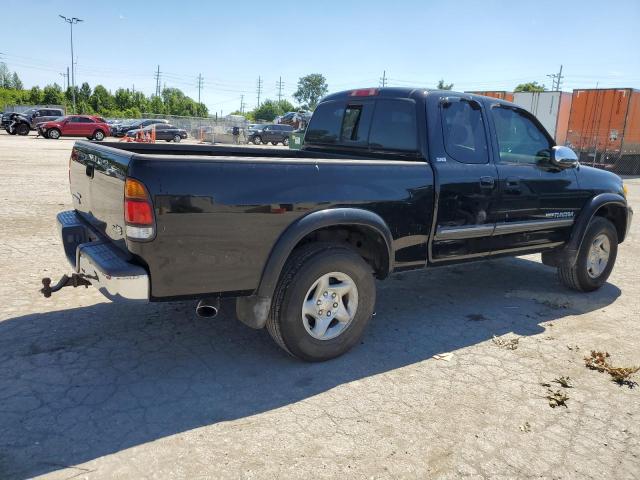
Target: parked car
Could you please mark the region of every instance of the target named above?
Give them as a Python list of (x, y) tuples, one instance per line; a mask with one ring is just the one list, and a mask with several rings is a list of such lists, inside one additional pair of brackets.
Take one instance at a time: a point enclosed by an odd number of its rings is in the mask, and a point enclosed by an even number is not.
[(294, 130), (290, 125), (267, 124), (265, 125), (257, 125), (255, 129), (251, 129), (247, 130), (247, 141), (258, 145), (271, 142), (273, 146), (281, 142), (284, 146), (288, 145), (290, 133)]
[(156, 140), (164, 140), (168, 142), (173, 141), (178, 144), (182, 139), (186, 139), (188, 137), (186, 130), (178, 128), (170, 124), (160, 123), (147, 126), (148, 127), (128, 131), (126, 135), (129, 137), (135, 137), (139, 132), (150, 133), (155, 127), (156, 136)]
[[(277, 344), (292, 355), (313, 362), (339, 356), (358, 343), (376, 307), (376, 281), (396, 272), (504, 256), (542, 253), (542, 263), (558, 269), (560, 281), (571, 289), (587, 292), (600, 288), (612, 272), (618, 251), (629, 230), (632, 214), (621, 178), (610, 172), (580, 165), (573, 150), (556, 144), (534, 115), (507, 101), (462, 93), (408, 88), (374, 88), (337, 93), (323, 98), (314, 113), (299, 151), (189, 145), (165, 150), (154, 144), (76, 142), (71, 154), (69, 179), (74, 209), (58, 214), (62, 243), (73, 270), (52, 288), (50, 279), (43, 279), (45, 297), (65, 286), (93, 285), (107, 296), (158, 301), (179, 298), (199, 298), (197, 313), (213, 317), (219, 309), (219, 297), (236, 297), (236, 316), (253, 329), (266, 327)], [(550, 279), (549, 291), (557, 288)]]
[(63, 136), (84, 136), (90, 139), (101, 141), (110, 135), (110, 126), (100, 117), (84, 115), (69, 115), (53, 121), (38, 123), (37, 128), (39, 135), (51, 139), (57, 139)]
[(2, 119), (2, 125), (9, 134), (28, 135), (30, 131), (36, 129), (37, 124), (48, 121), (54, 120), (64, 116), (64, 111), (59, 108), (44, 107), (42, 108), (33, 108), (21, 113), (12, 112), (3, 114)]
[(164, 119), (139, 119), (117, 126), (112, 129), (112, 135), (115, 137), (124, 137), (128, 131), (133, 130), (144, 128), (151, 125), (164, 124), (169, 124), (168, 120)]

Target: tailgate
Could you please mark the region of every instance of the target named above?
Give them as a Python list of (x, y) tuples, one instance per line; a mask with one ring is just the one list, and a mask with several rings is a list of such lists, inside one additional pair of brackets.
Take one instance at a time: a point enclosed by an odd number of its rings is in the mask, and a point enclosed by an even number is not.
[(119, 247), (125, 250), (124, 191), (125, 181), (133, 153), (104, 146), (94, 143), (79, 141), (74, 146), (71, 156), (69, 171), (71, 193), (74, 207), (78, 213), (94, 227), (116, 243)]

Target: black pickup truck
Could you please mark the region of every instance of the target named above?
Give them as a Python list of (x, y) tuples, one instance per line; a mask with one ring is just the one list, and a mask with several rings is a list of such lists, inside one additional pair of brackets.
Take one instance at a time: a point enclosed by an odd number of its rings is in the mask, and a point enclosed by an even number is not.
[(542, 253), (542, 262), (558, 269), (561, 281), (570, 288), (586, 292), (597, 289), (607, 280), (616, 259), (618, 245), (626, 236), (632, 216), (621, 179), (614, 174), (580, 165), (571, 149), (557, 145), (533, 115), (509, 102), (470, 94), (402, 88), (351, 90), (327, 96), (318, 106), (307, 129), (302, 151), (189, 145), (167, 145), (76, 142), (70, 158), (70, 185), (75, 209), (57, 215), (63, 244), (74, 272), (53, 286), (50, 279), (43, 279), (45, 297), (65, 286), (93, 285), (107, 296), (156, 301), (195, 298), (201, 315), (215, 315), (220, 297), (235, 297), (237, 318), (252, 328), (266, 327), (277, 343), (290, 354), (309, 361), (325, 360), (342, 354), (358, 342), (375, 309), (376, 281), (396, 272), (507, 255)]

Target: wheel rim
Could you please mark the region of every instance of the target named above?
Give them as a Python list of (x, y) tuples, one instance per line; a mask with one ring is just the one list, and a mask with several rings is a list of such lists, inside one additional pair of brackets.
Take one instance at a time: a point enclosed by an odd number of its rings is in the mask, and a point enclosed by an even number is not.
[(174, 142), (178, 143), (179, 141), (180, 143), (181, 137), (178, 135), (176, 135), (174, 138)]
[(285, 138), (283, 141), (283, 145), (286, 145), (284, 146), (288, 145), (288, 139)]
[(259, 137), (255, 137), (254, 142), (256, 144), (260, 144), (261, 142), (261, 138)]
[(320, 340), (329, 340), (338, 336), (348, 328), (356, 314), (358, 305), (358, 289), (353, 279), (343, 272), (330, 272), (316, 280), (309, 289), (302, 305), (302, 322), (307, 332), (314, 338)]
[(610, 242), (608, 237), (604, 234), (596, 236), (590, 247), (587, 259), (587, 273), (592, 278), (598, 278), (606, 268), (607, 266), (610, 254)]
[(101, 133), (103, 132), (97, 132), (95, 135), (96, 140), (102, 140), (104, 137), (105, 136)]
[(50, 137), (54, 139), (57, 139), (59, 136), (59, 132), (56, 130), (52, 130), (49, 134)]

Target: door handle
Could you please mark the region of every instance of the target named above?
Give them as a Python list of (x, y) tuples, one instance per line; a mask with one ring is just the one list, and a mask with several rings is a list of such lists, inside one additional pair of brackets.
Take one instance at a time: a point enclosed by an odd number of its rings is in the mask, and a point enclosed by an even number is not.
[(489, 176), (483, 176), (481, 177), (480, 178), (480, 184), (481, 188), (490, 188), (490, 189), (494, 188), (495, 184), (495, 180), (493, 177)]
[(93, 178), (94, 174), (94, 166), (92, 165), (86, 165), (85, 173), (87, 177)]

